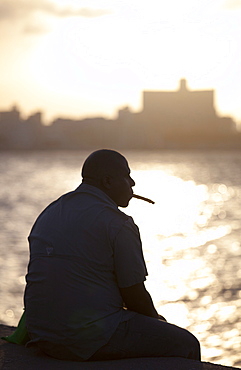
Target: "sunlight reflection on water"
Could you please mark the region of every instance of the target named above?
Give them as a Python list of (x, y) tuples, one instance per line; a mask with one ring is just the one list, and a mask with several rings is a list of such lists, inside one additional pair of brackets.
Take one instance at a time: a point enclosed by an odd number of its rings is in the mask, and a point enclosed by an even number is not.
[[(188, 329), (196, 335), (201, 342), (204, 361), (212, 361), (228, 365), (240, 365), (241, 327), (240, 319), (241, 311), (241, 251), (240, 240), (241, 218), (241, 156), (237, 153), (168, 152), (152, 153), (126, 153), (132, 169), (132, 176), (136, 182), (135, 193), (151, 198), (155, 201), (155, 206), (133, 198), (129, 207), (123, 211), (132, 216), (140, 229), (145, 257), (149, 274), (146, 285), (152, 296), (159, 313), (164, 315), (169, 321)], [(87, 154), (83, 152), (38, 152), (34, 153), (1, 153), (0, 169), (1, 173), (0, 203), (1, 249), (1, 292), (0, 309), (1, 321), (15, 326), (21, 314), (23, 303), (22, 299), (28, 258), (27, 236), (32, 225), (39, 212), (51, 201), (63, 193), (76, 187), (80, 180), (80, 166)]]

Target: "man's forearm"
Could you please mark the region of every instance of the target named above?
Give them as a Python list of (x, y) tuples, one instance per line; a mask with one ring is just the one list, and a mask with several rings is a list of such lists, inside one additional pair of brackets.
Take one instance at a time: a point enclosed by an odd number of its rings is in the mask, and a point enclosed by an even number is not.
[(147, 290), (145, 289), (144, 284), (137, 284), (137, 285), (127, 288), (120, 289), (126, 308), (128, 309), (144, 315), (156, 318), (160, 318), (155, 308), (151, 297)]
[(144, 315), (156, 318), (160, 317), (159, 316), (155, 308), (151, 297), (149, 293), (146, 291), (145, 297), (144, 297), (139, 301), (135, 311)]

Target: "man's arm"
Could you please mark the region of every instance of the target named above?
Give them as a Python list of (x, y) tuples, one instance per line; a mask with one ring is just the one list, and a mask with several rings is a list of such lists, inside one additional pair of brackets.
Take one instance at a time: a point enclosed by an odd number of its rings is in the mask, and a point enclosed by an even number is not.
[(120, 291), (126, 308), (132, 311), (148, 316), (155, 318), (164, 320), (166, 321), (164, 317), (160, 316), (157, 312), (155, 308), (151, 297), (144, 285), (144, 283), (140, 283), (127, 288), (120, 288)]

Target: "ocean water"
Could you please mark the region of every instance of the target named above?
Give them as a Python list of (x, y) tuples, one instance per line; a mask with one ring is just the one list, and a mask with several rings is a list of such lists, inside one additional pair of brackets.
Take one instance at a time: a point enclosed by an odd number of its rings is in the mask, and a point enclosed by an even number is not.
[[(241, 366), (241, 234), (241, 152), (215, 151), (185, 151), (131, 152), (123, 151), (129, 162), (136, 185), (134, 189), (136, 193), (150, 198), (156, 201), (154, 205), (133, 198), (129, 206), (123, 211), (133, 217), (139, 227), (143, 243), (144, 254), (149, 274), (146, 285), (153, 298), (157, 310), (170, 322), (188, 329), (200, 340), (202, 349), (202, 360), (233, 366)], [(34, 221), (44, 207), (63, 193), (77, 187), (81, 180), (80, 169), (84, 159), (90, 153), (79, 151), (41, 152), (0, 152), (0, 259), (1, 263), (0, 278), (0, 322), (10, 325), (16, 325), (22, 313), (25, 278), (28, 261), (28, 248), (27, 237)]]

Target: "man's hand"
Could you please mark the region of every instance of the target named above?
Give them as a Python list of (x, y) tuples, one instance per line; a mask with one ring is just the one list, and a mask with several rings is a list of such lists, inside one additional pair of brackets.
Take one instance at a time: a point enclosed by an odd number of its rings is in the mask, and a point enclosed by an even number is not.
[(148, 316), (166, 321), (164, 317), (159, 315), (156, 310), (153, 303), (152, 299), (150, 295), (146, 289), (144, 285), (144, 283), (140, 283), (127, 288), (120, 288), (120, 291), (124, 302), (127, 309), (131, 310), (138, 313)]

